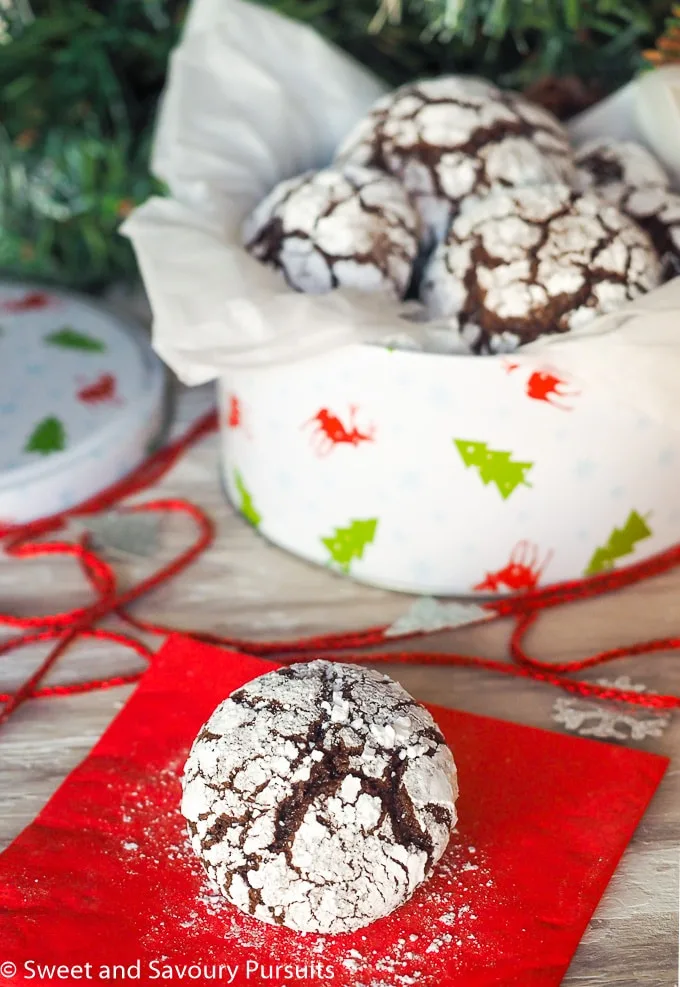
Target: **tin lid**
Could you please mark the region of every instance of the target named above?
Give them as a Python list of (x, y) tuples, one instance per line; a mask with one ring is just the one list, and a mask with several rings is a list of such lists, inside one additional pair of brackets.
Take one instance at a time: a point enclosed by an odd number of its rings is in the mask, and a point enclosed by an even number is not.
[(0, 282), (0, 519), (19, 523), (66, 509), (100, 491), (136, 465), (145, 455), (150, 441), (157, 436), (162, 416), (164, 373), (159, 360), (154, 356), (144, 331), (85, 297), (54, 290), (45, 291), (23, 284)]

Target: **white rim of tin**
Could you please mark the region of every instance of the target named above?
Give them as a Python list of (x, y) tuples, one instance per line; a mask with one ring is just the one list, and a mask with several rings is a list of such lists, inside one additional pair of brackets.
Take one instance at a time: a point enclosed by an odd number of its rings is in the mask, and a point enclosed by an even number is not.
[[(70, 464), (74, 464), (83, 456), (87, 456), (93, 447), (103, 441), (110, 440), (120, 432), (127, 431), (152, 418), (164, 402), (168, 377), (166, 368), (150, 347), (143, 345), (145, 331), (142, 325), (126, 315), (122, 315), (111, 305), (43, 282), (14, 280), (10, 278), (1, 278), (0, 283), (21, 289), (43, 291), (56, 297), (71, 301), (85, 308), (110, 317), (129, 337), (138, 353), (146, 372), (149, 386), (147, 391), (119, 417), (78, 444), (75, 449), (50, 462), (42, 461), (12, 468), (0, 474), (0, 490), (15, 488), (19, 483), (39, 481), (61, 472)], [(158, 428), (159, 436), (163, 431), (165, 415), (162, 415)]]

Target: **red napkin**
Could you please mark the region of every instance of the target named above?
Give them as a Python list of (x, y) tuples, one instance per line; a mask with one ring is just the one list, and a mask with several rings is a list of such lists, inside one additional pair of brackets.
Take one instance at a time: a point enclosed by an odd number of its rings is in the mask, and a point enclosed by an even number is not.
[(221, 699), (274, 664), (174, 637), (166, 644), (133, 696), (87, 759), (68, 778), (33, 824), (0, 856), (0, 979), (0, 983), (45, 984), (116, 980), (147, 984), (322, 985), (331, 983), (345, 987), (488, 987), (547, 987), (559, 984), (589, 919), (666, 768), (664, 758), (436, 707), (430, 707), (454, 752), (460, 775), (459, 828), (433, 878), (392, 916), (352, 935), (328, 937), (300, 934), (265, 925), (242, 914), (210, 890), (186, 842), (179, 810), (181, 768), (196, 732)]

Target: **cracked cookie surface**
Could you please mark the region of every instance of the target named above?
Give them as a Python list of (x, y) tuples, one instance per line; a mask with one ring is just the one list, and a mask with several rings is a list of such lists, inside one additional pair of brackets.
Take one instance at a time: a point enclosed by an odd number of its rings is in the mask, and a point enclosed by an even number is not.
[(359, 666), (319, 660), (285, 667), (255, 679), (231, 695), (214, 712), (195, 740), (185, 768), (182, 805), (193, 848), (213, 881), (234, 905), (259, 919), (303, 932), (339, 933), (353, 931), (393, 912), (425, 880), (445, 849), (456, 818), (457, 779), (453, 757), (429, 712), (388, 676)]
[(595, 190), (606, 202), (620, 206), (624, 197), (634, 190), (657, 188), (665, 189), (669, 188), (669, 179), (661, 165), (643, 146), (636, 142), (605, 139), (594, 139), (584, 144), (575, 151), (576, 174), (575, 187), (581, 191)]
[(669, 178), (660, 163), (641, 145), (635, 142), (595, 139), (578, 149), (575, 156), (577, 167), (576, 188), (590, 189), (633, 219), (647, 232), (664, 264), (666, 274), (677, 274), (680, 267), (680, 195), (670, 190)]
[(665, 274), (676, 275), (680, 272), (680, 195), (664, 188), (652, 187), (632, 190), (622, 199), (621, 209), (634, 220), (647, 232), (663, 262)]
[(472, 77), (446, 76), (405, 85), (378, 101), (365, 119), (361, 120), (337, 151), (337, 160), (379, 168), (399, 178), (413, 197), (425, 227), (433, 239), (441, 242), (465, 198), (499, 186), (514, 187), (552, 182), (571, 182), (574, 176), (573, 158), (566, 130), (552, 114), (515, 92), (501, 90), (491, 83)]
[(469, 201), (452, 225), (447, 241), (436, 250), (424, 274), (420, 293), (431, 318), (445, 320), (474, 353), (508, 352), (543, 335), (580, 329), (598, 316), (613, 311), (660, 284), (661, 263), (648, 235), (621, 211), (591, 194), (582, 194), (560, 185), (493, 193), (482, 200)]
[(413, 265), (419, 251), (420, 222), (407, 193), (397, 180), (377, 170), (351, 165), (341, 171), (333, 168), (307, 173), (281, 183), (257, 206), (244, 225), (243, 236), (246, 249), (262, 262), (281, 270), (292, 289), (307, 293), (320, 294), (342, 287), (365, 291), (388, 290), (398, 298), (403, 297), (410, 283)]

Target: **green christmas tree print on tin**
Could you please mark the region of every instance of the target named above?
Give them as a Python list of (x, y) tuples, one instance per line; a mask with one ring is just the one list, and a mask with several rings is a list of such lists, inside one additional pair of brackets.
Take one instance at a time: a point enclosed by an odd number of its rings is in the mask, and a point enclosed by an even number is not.
[(237, 506), (240, 512), (253, 527), (258, 527), (262, 519), (254, 504), (252, 495), (246, 485), (240, 472), (236, 470), (234, 473), (234, 481), (238, 494), (239, 498)]
[(587, 577), (604, 571), (613, 569), (617, 560), (633, 553), (638, 542), (651, 536), (652, 532), (646, 520), (636, 510), (632, 510), (622, 528), (614, 528), (605, 544), (596, 549), (584, 574)]
[(61, 421), (56, 416), (49, 416), (38, 423), (25, 444), (24, 451), (46, 455), (64, 450), (66, 443), (65, 429)]
[(77, 350), (82, 352), (101, 353), (106, 350), (106, 345), (100, 340), (90, 335), (74, 329), (70, 327), (66, 327), (51, 333), (45, 337), (45, 344), (65, 349)]
[(330, 553), (330, 562), (334, 563), (345, 573), (349, 572), (352, 561), (362, 558), (366, 546), (374, 540), (378, 523), (378, 519), (367, 519), (363, 520), (351, 520), (349, 526), (336, 528), (332, 536), (322, 537), (321, 541)]
[(508, 499), (513, 492), (521, 485), (532, 486), (526, 479), (526, 475), (534, 464), (527, 461), (522, 462), (513, 460), (511, 452), (489, 449), (487, 443), (479, 441), (452, 439), (464, 463), (467, 468), (476, 467), (482, 482), (486, 485), (493, 483), (504, 500)]

